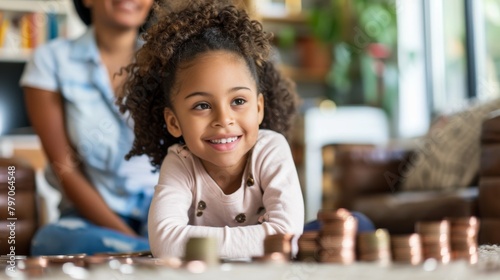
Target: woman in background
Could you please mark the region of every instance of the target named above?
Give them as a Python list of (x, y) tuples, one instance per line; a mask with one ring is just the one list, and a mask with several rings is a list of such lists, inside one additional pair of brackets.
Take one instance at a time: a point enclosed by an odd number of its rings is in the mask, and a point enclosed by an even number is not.
[(153, 4), (153, 0), (118, 1), (114, 0), (73, 0), (78, 14), (89, 27), (81, 37), (74, 39), (58, 39), (38, 48), (26, 67), (20, 83), (24, 90), (26, 103), (31, 122), (41, 141), (49, 163), (46, 174), (47, 181), (62, 191), (62, 200), (59, 207), (61, 215), (56, 223), (46, 225), (39, 229), (32, 242), (32, 255), (46, 255), (107, 252), (121, 252), (149, 250), (147, 235), (147, 215), (154, 186), (159, 178), (153, 172), (147, 156), (137, 157), (129, 161), (124, 161), (124, 155), (131, 149), (134, 138), (133, 124), (127, 116), (120, 113), (114, 101), (121, 93), (125, 75), (115, 75), (123, 67), (132, 62), (134, 53), (141, 45), (139, 38), (140, 27), (145, 23)]

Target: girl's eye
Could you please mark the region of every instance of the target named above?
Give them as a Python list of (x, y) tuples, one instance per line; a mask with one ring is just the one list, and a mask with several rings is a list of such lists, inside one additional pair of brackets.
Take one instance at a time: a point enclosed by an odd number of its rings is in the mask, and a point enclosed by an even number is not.
[(233, 101), (231, 105), (242, 105), (246, 103), (246, 100), (240, 98), (233, 100)]
[(205, 103), (200, 103), (196, 105), (193, 109), (198, 110), (205, 110), (210, 109), (210, 108), (209, 104)]

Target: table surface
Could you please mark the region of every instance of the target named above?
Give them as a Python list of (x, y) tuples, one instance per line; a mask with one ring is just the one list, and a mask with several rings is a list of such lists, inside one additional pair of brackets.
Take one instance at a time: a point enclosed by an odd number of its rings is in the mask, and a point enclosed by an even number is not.
[(177, 259), (162, 260), (148, 257), (132, 258), (132, 262), (112, 260), (85, 268), (76, 266), (72, 263), (35, 270), (29, 275), (19, 267), (10, 267), (4, 259), (0, 265), (0, 279), (103, 279), (107, 280), (124, 279), (202, 279), (258, 280), (269, 279), (293, 280), (312, 279), (361, 279), (380, 280), (447, 279), (453, 280), (472, 279), (500, 279), (500, 245), (481, 245), (478, 250), (478, 262), (472, 265), (464, 260), (455, 260), (446, 264), (439, 263), (433, 259), (424, 261), (421, 265), (414, 265), (395, 263), (389, 263), (385, 264), (369, 262), (357, 262), (347, 265), (327, 263), (305, 262), (273, 263), (252, 262), (248, 259), (244, 260), (234, 260), (206, 268), (195, 266), (190, 268)]
[(335, 264), (305, 263), (296, 262), (283, 264), (247, 263), (226, 263), (208, 268), (199, 273), (191, 271), (184, 267), (175, 269), (159, 266), (139, 266), (122, 264), (118, 266), (114, 266), (107, 264), (97, 265), (88, 269), (77, 267), (63, 269), (59, 267), (47, 269), (41, 277), (27, 277), (20, 273), (0, 274), (0, 279), (20, 279), (104, 279), (108, 280), (119, 279), (223, 279), (240, 280), (285, 279), (289, 280), (310, 279), (382, 279), (386, 280), (415, 279), (500, 279), (500, 265), (494, 265), (483, 263), (471, 265), (463, 261), (455, 261), (448, 264), (440, 264), (428, 261), (420, 265), (415, 266), (403, 264), (394, 264), (383, 265), (372, 263), (358, 262), (348, 265)]

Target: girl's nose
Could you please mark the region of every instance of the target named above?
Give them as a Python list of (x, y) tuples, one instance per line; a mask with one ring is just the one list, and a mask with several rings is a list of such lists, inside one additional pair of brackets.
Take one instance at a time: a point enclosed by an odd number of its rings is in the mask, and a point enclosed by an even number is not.
[(225, 127), (234, 124), (234, 117), (231, 108), (220, 108), (219, 106), (219, 108), (215, 110), (215, 114), (213, 124), (214, 127)]

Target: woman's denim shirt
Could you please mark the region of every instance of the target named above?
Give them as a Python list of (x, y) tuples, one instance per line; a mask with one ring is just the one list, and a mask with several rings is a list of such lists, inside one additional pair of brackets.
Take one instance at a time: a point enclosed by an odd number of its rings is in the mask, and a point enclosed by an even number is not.
[[(141, 218), (146, 217), (147, 207), (159, 175), (151, 173), (152, 168), (146, 156), (134, 157), (129, 161), (124, 160), (125, 154), (131, 149), (133, 141), (133, 124), (131, 119), (121, 114), (115, 104), (115, 98), (106, 67), (101, 61), (95, 38), (94, 28), (89, 28), (85, 34), (75, 40), (63, 39), (57, 39), (36, 49), (32, 58), (27, 64), (20, 82), (21, 86), (28, 86), (50, 91), (59, 92), (63, 97), (66, 129), (71, 143), (78, 153), (81, 159), (71, 159), (68, 155), (68, 161), (57, 167), (64, 169), (67, 164), (79, 164), (87, 177), (99, 192), (111, 209), (120, 214), (127, 216)], [(61, 213), (71, 210), (72, 206), (64, 195), (60, 207)], [(47, 181), (52, 185), (59, 186), (53, 172), (49, 169), (46, 173)]]

